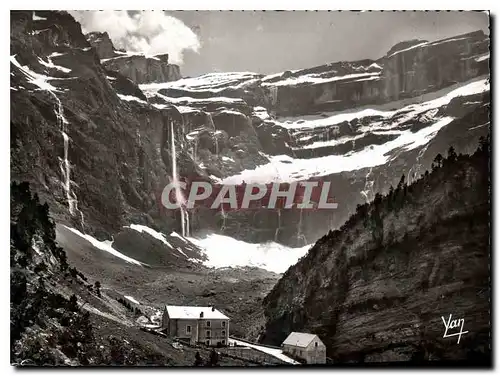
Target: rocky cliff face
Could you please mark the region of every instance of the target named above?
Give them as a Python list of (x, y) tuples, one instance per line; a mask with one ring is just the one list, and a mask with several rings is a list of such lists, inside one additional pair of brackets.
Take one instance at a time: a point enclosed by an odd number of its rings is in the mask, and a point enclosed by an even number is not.
[(95, 48), (96, 52), (100, 59), (107, 59), (112, 58), (116, 56), (115, 48), (107, 32), (91, 32), (86, 35), (86, 37), (91, 46)]
[(118, 72), (130, 79), (137, 84), (141, 84), (155, 82), (165, 82), (179, 80), (181, 77), (179, 66), (168, 62), (168, 54), (147, 57), (143, 55), (130, 53), (123, 50), (119, 50), (115, 49), (108, 33), (92, 32), (86, 35), (86, 37), (91, 46), (95, 48), (97, 54), (102, 63), (107, 69)]
[[(342, 225), (358, 203), (372, 200), (376, 191), (386, 192), (391, 184), (395, 186), (403, 172), (411, 180), (423, 173), (436, 153), (445, 151), (453, 143), (459, 152), (469, 152), (480, 136), (486, 134), (489, 121), (488, 40), (481, 31), (437, 42), (418, 41), (397, 45), (378, 61), (341, 62), (313, 68), (267, 76), (249, 73), (212, 74), (159, 85), (140, 85), (146, 96), (160, 106), (173, 103), (180, 108), (186, 121), (202, 113), (210, 113), (216, 130), (227, 133), (229, 147), (226, 141), (219, 150), (218, 156), (207, 163), (202, 154), (198, 157), (202, 167), (212, 175), (225, 182), (276, 181), (307, 180), (315, 176), (332, 183), (332, 192), (339, 204), (338, 210), (310, 213), (294, 210), (253, 213), (226, 213), (226, 219), (214, 227), (209, 223), (204, 225), (214, 230), (224, 221), (224, 233), (250, 241), (276, 240), (294, 245), (310, 243), (327, 230)], [(417, 82), (409, 77), (416, 73), (426, 76)], [(439, 69), (446, 69), (448, 73), (440, 77)], [(203, 213), (197, 213), (197, 218), (203, 222)], [(232, 147), (231, 140), (239, 142)]]
[(162, 159), (162, 150), (168, 144), (164, 135), (169, 123), (169, 111), (152, 108), (146, 114), (136, 113), (120, 95), (126, 95), (138, 87), (120, 74), (111, 75), (101, 64), (95, 51), (81, 34), (80, 25), (63, 12), (23, 12), (12, 12), (11, 59), (11, 133), (12, 179), (29, 181), (43, 200), (48, 202), (57, 220), (105, 237), (131, 220), (128, 216), (146, 218), (158, 210), (155, 194), (157, 189), (168, 182), (168, 173)]
[(489, 60), (484, 58), (489, 52), (489, 40), (482, 31), (433, 42), (417, 41), (412, 44), (400, 44), (394, 47), (383, 57), (375, 61), (367, 60), (349, 63), (344, 62), (324, 65), (319, 67), (291, 72), (266, 80), (266, 85), (278, 86), (276, 110), (279, 114), (286, 115), (308, 114), (312, 111), (337, 111), (369, 104), (379, 104), (414, 97), (478, 77), (489, 73)]
[(107, 69), (117, 71), (138, 84), (141, 84), (155, 82), (167, 82), (177, 80), (181, 78), (179, 66), (168, 63), (168, 55), (160, 55), (156, 57), (147, 57), (140, 55), (125, 55), (116, 57), (108, 59), (103, 59), (102, 63)]
[(178, 172), (181, 177), (202, 178), (218, 183), (264, 182), (321, 179), (332, 182), (332, 192), (340, 206), (336, 210), (310, 212), (295, 210), (218, 213), (202, 208), (188, 212), (191, 233), (218, 232), (251, 242), (275, 241), (291, 245), (311, 244), (330, 229), (340, 226), (355, 209), (357, 204), (372, 200), (376, 191), (384, 192), (397, 183), (403, 172), (410, 181), (428, 169), (435, 154), (445, 151), (452, 143), (458, 152), (468, 153), (481, 135), (487, 134), (489, 125), (488, 37), (478, 32), (439, 42), (415, 42), (398, 45), (377, 61), (340, 62), (313, 68), (265, 76), (253, 73), (220, 73), (170, 81), (179, 77), (177, 68), (168, 64), (167, 57), (146, 58), (115, 49), (106, 34), (94, 33), (84, 36), (78, 23), (66, 12), (11, 12), (11, 175), (14, 180), (28, 180), (43, 199), (49, 202), (57, 221), (75, 226), (107, 240), (125, 225), (132, 223), (145, 224), (158, 229), (181, 232), (180, 212), (163, 210), (158, 198), (173, 174), (172, 145), (175, 140)]
[[(431, 173), (409, 185), (402, 180), (400, 185), (385, 196), (377, 195), (372, 203), (358, 206), (356, 213), (338, 230), (331, 232), (319, 239), (304, 258), (288, 270), (263, 302), (268, 321), (264, 338), (266, 342), (278, 344), (292, 331), (304, 331), (318, 334), (326, 344), (328, 356), (335, 362), (428, 361), (465, 359), (484, 362), (490, 360), (490, 313), (489, 309), (490, 285), (489, 279), (490, 217), (490, 152), (488, 142), (483, 142), (477, 152), (471, 156), (456, 156), (453, 151), (446, 160), (436, 158), (436, 166)], [(443, 338), (445, 328), (441, 316), (447, 321), (450, 314), (454, 319), (463, 318), (465, 333), (457, 344), (457, 337)]]

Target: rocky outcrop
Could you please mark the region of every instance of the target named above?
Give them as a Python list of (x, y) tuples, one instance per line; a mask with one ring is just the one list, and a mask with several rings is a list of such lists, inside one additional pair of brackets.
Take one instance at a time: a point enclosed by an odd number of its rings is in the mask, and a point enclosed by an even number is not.
[[(162, 155), (168, 155), (169, 145), (166, 137), (171, 111), (152, 108), (137, 111), (130, 102), (120, 99), (97, 55), (80, 32), (79, 37), (67, 31), (64, 24), (72, 17), (55, 12), (37, 13), (45, 19), (32, 21), (32, 12), (11, 12), (12, 28), (11, 41), (13, 60), (11, 82), (11, 134), (12, 180), (28, 180), (42, 199), (50, 203), (51, 210), (56, 220), (97, 235), (101, 239), (111, 239), (111, 234), (135, 220), (141, 223), (155, 224), (152, 218), (159, 210), (155, 195), (168, 183), (171, 173), (163, 163)], [(65, 186), (65, 155), (66, 151), (70, 172), (69, 190), (75, 196), (78, 210), (70, 214)], [(42, 33), (33, 34), (26, 32), (33, 25), (38, 28), (38, 23), (51, 24), (53, 30), (59, 30), (58, 38), (45, 38)], [(40, 63), (38, 57), (50, 61), (60, 68), (48, 68)], [(134, 83), (128, 82), (127, 91), (138, 89)], [(64, 140), (63, 129), (68, 137), (67, 145)], [(167, 227), (170, 220), (163, 218), (163, 222)]]
[[(287, 271), (263, 302), (267, 319), (265, 342), (278, 344), (292, 331), (304, 331), (318, 334), (326, 344), (328, 356), (335, 362), (381, 362), (410, 361), (423, 362), (466, 359), (487, 364), (490, 360), (489, 262), (490, 222), (489, 206), (490, 148), (489, 143), (484, 142), (473, 156), (457, 156), (452, 151), (446, 160), (437, 160), (434, 171), (411, 185), (402, 182), (397, 188), (384, 197), (378, 194), (372, 204), (359, 205), (356, 211), (340, 229), (329, 233), (318, 240), (305, 257)], [(441, 316), (448, 320), (450, 314), (455, 319), (463, 318), (465, 333), (457, 344), (457, 337), (443, 338), (444, 328)]]
[(134, 54), (115, 48), (107, 32), (92, 32), (85, 35), (91, 46), (94, 47), (97, 54), (102, 63), (108, 70), (117, 72), (133, 81), (134, 83), (138, 84), (175, 81), (181, 78), (180, 69), (178, 65), (168, 63), (168, 54), (162, 54), (149, 57), (139, 54)]
[(157, 82), (167, 82), (177, 80), (181, 78), (179, 66), (177, 65), (168, 63), (168, 54), (155, 56), (156, 57), (147, 57), (140, 55), (125, 55), (127, 54), (103, 60), (103, 64), (107, 69), (116, 71), (129, 78), (133, 81), (138, 84)]
[(91, 46), (95, 48), (96, 52), (100, 59), (106, 59), (110, 58), (115, 57), (115, 49), (111, 40), (107, 32), (92, 32), (87, 34), (86, 33), (86, 37)]

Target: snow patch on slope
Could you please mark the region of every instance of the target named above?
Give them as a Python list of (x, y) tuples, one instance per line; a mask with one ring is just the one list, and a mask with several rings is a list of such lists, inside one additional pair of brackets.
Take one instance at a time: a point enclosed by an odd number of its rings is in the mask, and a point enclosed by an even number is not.
[(490, 59), (490, 53), (486, 53), (486, 54), (480, 56), (476, 58), (475, 59), (476, 62), (480, 62), (485, 60)]
[(142, 263), (138, 261), (123, 254), (117, 250), (112, 247), (113, 242), (108, 240), (104, 241), (100, 241), (96, 239), (90, 235), (81, 233), (81, 232), (73, 228), (63, 226), (72, 232), (90, 242), (94, 247), (109, 253), (129, 263), (135, 264), (141, 266), (142, 266)]
[(357, 78), (372, 78), (376, 79), (380, 76), (380, 72), (375, 72), (373, 73), (356, 73), (347, 75), (339, 76), (327, 77), (323, 77), (319, 74), (308, 74), (297, 77), (291, 77), (284, 80), (273, 82), (263, 82), (261, 86), (291, 86), (301, 84), (316, 84), (347, 80)]
[(170, 236), (179, 238), (181, 240), (185, 242), (188, 242), (188, 240), (186, 240), (190, 238), (185, 238), (177, 233), (176, 232), (172, 232), (170, 235)]
[(287, 356), (283, 354), (283, 350), (269, 347), (261, 345), (257, 345), (244, 341), (238, 340), (231, 338), (228, 343), (233, 343), (234, 345), (241, 346), (249, 347), (268, 354), (273, 356), (287, 363), (292, 364), (300, 364), (300, 363)]
[(122, 100), (127, 101), (135, 101), (143, 104), (147, 104), (147, 102), (136, 97), (131, 95), (125, 95), (117, 93), (118, 97)]
[(123, 296), (128, 300), (132, 302), (132, 303), (140, 305), (140, 303), (131, 296)]
[(42, 20), (47, 20), (47, 18), (38, 16), (34, 13), (36, 12), (33, 12), (32, 19), (33, 21)]
[(166, 245), (173, 249), (175, 248), (167, 241), (167, 240), (164, 234), (161, 233), (153, 229), (146, 226), (142, 225), (131, 224), (130, 226), (124, 226), (139, 232), (144, 232), (155, 238), (159, 240)]
[(60, 90), (49, 83), (48, 80), (55, 78), (40, 74), (33, 71), (27, 66), (21, 66), (17, 60), (16, 55), (12, 55), (10, 58), (11, 63), (15, 65), (26, 77), (30, 83), (34, 85), (40, 87), (38, 89), (58, 92)]
[(55, 65), (52, 61), (50, 56), (47, 58), (48, 62), (44, 61), (42, 58), (38, 57), (38, 60), (40, 63), (48, 68), (52, 68), (56, 69), (65, 73), (67, 73), (71, 72), (71, 69), (63, 67), (64, 66)]

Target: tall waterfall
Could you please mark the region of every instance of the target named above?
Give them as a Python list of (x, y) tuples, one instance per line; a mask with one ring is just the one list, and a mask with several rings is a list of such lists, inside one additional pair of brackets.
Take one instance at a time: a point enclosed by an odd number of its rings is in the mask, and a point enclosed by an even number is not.
[(69, 139), (67, 126), (68, 122), (64, 115), (64, 110), (60, 100), (53, 92), (49, 90), (49, 93), (55, 98), (57, 105), (56, 111), (55, 112), (58, 126), (63, 137), (64, 147), (63, 157), (59, 162), (61, 174), (63, 178), (63, 186), (68, 204), (69, 212), (73, 217), (77, 212), (80, 217), (82, 227), (83, 229), (84, 222), (83, 213), (78, 208), (78, 203), (76, 195), (71, 188), (71, 167), (68, 156), (69, 150)]
[(301, 240), (303, 241), (303, 245), (307, 245), (307, 240), (305, 236), (302, 231), (302, 215), (303, 209), (300, 209), (300, 215), (299, 222), (297, 228), (297, 240)]
[(211, 113), (207, 112), (205, 112), (205, 114), (207, 118), (208, 126), (214, 130), (214, 131), (216, 130), (215, 125), (213, 121), (213, 119), (211, 115)]
[(278, 225), (275, 231), (274, 241), (277, 242), (278, 242), (278, 237), (279, 231), (281, 227), (281, 209), (279, 209), (277, 210), (278, 216)]
[(278, 87), (276, 86), (272, 86), (268, 89), (270, 89), (271, 103), (274, 107), (277, 103)]
[(194, 162), (197, 163), (197, 159), (198, 145), (198, 138), (197, 136), (194, 140), (192, 152), (192, 157)]
[(221, 205), (221, 208), (222, 224), (220, 229), (223, 233), (226, 228), (226, 224), (227, 214), (225, 213), (223, 205)]
[(369, 180), (370, 178), (374, 179), (372, 171), (374, 167), (370, 167), (369, 171), (365, 177), (365, 183), (364, 190), (361, 191), (361, 194), (365, 197), (366, 203), (367, 203), (371, 202), (374, 198), (374, 189), (373, 191), (374, 185), (375, 180)]
[(181, 215), (181, 219), (182, 237), (190, 236), (189, 231), (189, 214), (185, 207), (186, 201), (184, 197), (180, 187), (179, 182), (177, 171), (176, 150), (175, 143), (175, 135), (172, 121), (170, 121), (171, 141), (172, 165), (172, 177), (175, 188), (176, 197), (176, 201), (179, 207)]
[(408, 185), (415, 181), (419, 178), (418, 175), (421, 171), (422, 165), (420, 161), (424, 154), (427, 150), (429, 146), (429, 144), (428, 144), (420, 150), (418, 154), (414, 165), (412, 165), (412, 166), (408, 172), (407, 181)]
[(218, 141), (216, 135), (217, 131), (216, 130), (215, 125), (212, 118), (211, 113), (207, 112), (205, 112), (205, 114), (207, 118), (207, 126), (212, 129), (213, 129), (214, 133), (214, 139), (216, 151), (216, 155), (220, 154), (219, 153), (219, 148)]
[(70, 142), (67, 128), (68, 122), (64, 115), (64, 109), (60, 100), (54, 92), (59, 90), (47, 82), (48, 77), (44, 76), (32, 71), (26, 66), (21, 66), (16, 59), (16, 54), (10, 57), (11, 63), (15, 65), (26, 77), (28, 81), (34, 84), (44, 91), (48, 91), (49, 94), (54, 97), (57, 104), (55, 110), (57, 125), (63, 138), (64, 144), (64, 152), (63, 158), (58, 157), (61, 174), (63, 190), (64, 189), (69, 210), (71, 216), (74, 216), (77, 212), (80, 216), (81, 224), (83, 230), (84, 222), (83, 214), (78, 208), (78, 204), (76, 195), (71, 188), (71, 168), (68, 155), (69, 146)]

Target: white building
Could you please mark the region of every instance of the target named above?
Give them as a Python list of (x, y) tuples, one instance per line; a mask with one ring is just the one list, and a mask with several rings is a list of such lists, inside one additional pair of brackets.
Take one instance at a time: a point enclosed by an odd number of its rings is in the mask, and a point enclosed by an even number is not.
[(326, 364), (326, 347), (317, 335), (308, 333), (292, 332), (289, 335), (282, 344), (283, 353), (288, 354), (295, 358), (303, 360), (308, 364)]
[(188, 340), (191, 344), (202, 343), (208, 346), (216, 346), (218, 345), (227, 346), (229, 337), (229, 318), (213, 307), (179, 306), (174, 306), (166, 305), (164, 309), (162, 320), (162, 331), (170, 337)]

